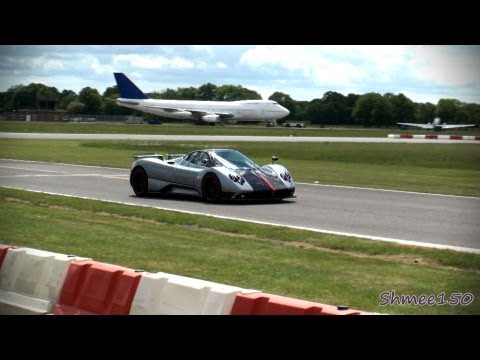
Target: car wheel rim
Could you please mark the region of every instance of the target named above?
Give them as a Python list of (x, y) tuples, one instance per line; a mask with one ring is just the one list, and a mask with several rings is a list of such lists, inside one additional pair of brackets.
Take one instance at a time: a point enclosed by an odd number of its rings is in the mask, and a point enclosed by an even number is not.
[(212, 201), (216, 200), (219, 196), (220, 190), (220, 184), (217, 178), (215, 177), (211, 177), (206, 181), (205, 186), (205, 197), (208, 201)]

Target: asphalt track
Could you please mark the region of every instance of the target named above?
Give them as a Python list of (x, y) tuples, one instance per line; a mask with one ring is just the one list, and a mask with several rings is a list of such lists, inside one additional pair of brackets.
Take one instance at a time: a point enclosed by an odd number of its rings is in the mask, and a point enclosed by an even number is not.
[(329, 137), (279, 136), (241, 136), (191, 135), (147, 135), (125, 134), (67, 134), (45, 133), (18, 133), (0, 132), (0, 138), (17, 139), (47, 139), (70, 140), (130, 140), (153, 141), (185, 141), (190, 142), (194, 141), (253, 142), (310, 143), (316, 142), (325, 143), (336, 143), (340, 142), (359, 143), (407, 143), (424, 144), (428, 143), (443, 144), (457, 144), (461, 143), (480, 144), (480, 141), (470, 140), (430, 139), (398, 139), (390, 138), (346, 137)]
[[(350, 235), (372, 239), (475, 252), (480, 252), (480, 198), (451, 196), (346, 187), (305, 184), (297, 184), (296, 198), (285, 200), (279, 203), (231, 203), (209, 204), (194, 198), (155, 196), (147, 198), (139, 198), (134, 195), (129, 183), (129, 169), (122, 169), (41, 162), (0, 159), (0, 186), (122, 203), (208, 215), (212, 216), (279, 225), (337, 234)], [(215, 221), (210, 216), (206, 221)]]

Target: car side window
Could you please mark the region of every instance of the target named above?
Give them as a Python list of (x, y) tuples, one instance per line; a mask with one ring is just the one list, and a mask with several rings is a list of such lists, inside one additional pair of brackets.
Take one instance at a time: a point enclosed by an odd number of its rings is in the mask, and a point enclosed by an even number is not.
[(196, 163), (197, 165), (207, 167), (211, 167), (212, 165), (212, 161), (211, 163), (210, 158), (207, 152), (202, 152), (198, 158), (196, 159), (198, 159)]
[(190, 163), (195, 163), (195, 159), (198, 157), (199, 153), (198, 151), (196, 152), (194, 152), (189, 155), (185, 160)]

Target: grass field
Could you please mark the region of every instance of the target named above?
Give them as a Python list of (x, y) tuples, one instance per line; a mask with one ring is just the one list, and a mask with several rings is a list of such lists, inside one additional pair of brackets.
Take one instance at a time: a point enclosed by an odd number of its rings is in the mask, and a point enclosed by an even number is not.
[[(1, 243), (90, 257), (96, 260), (154, 272), (161, 271), (303, 299), (335, 305), (342, 304), (362, 310), (396, 314), (480, 314), (480, 255), (399, 245), (249, 223), (94, 201), (68, 198), (0, 188), (0, 223)], [(0, 139), (0, 158), (5, 158), (129, 168), (132, 160), (131, 154), (144, 152), (171, 153), (185, 153), (198, 148), (225, 147), (238, 149), (261, 165), (269, 163), (271, 155), (276, 154), (298, 182), (356, 186), (461, 195), (480, 196), (480, 147), (476, 144), (371, 144), (349, 143), (255, 143), (120, 141), (89, 141)], [(249, 127), (197, 127), (186, 125), (132, 125), (13, 123), (0, 122), (0, 131), (27, 132), (130, 133), (212, 134), (247, 135), (270, 135), (292, 130), (279, 128)], [(438, 305), (434, 306), (379, 306), (381, 292), (392, 291), (406, 295), (434, 295), (437, 302), (442, 295), (448, 300), (450, 295), (472, 293), (475, 299), (467, 306)], [(343, 130), (301, 129), (296, 132), (310, 136), (385, 136), (393, 130)]]
[[(480, 314), (480, 255), (391, 244), (278, 227), (225, 220), (138, 207), (27, 192), (0, 188), (0, 227), (2, 231), (2, 243), (88, 257), (100, 261), (153, 272), (162, 271), (302, 299), (331, 304), (345, 304), (360, 310), (398, 314)], [(471, 293), (475, 300), (467, 306), (456, 305), (416, 306), (411, 305), (379, 307), (380, 293), (391, 290), (404, 295), (435, 295), (437, 302), (443, 292), (447, 301), (453, 293)]]
[(131, 154), (154, 152), (164, 154), (169, 153), (186, 153), (195, 149), (214, 147), (221, 148), (225, 147), (238, 149), (261, 165), (270, 163), (271, 155), (275, 154), (280, 158), (279, 162), (288, 168), (297, 182), (302, 182), (390, 189), (470, 196), (480, 196), (480, 146), (476, 144), (395, 144), (345, 143), (250, 143), (193, 142), (169, 141), (165, 142), (147, 141), (96, 141), (0, 139), (0, 158), (7, 158), (129, 168), (132, 160)]
[[(76, 123), (0, 121), (0, 132), (13, 132), (26, 133), (30, 132), (47, 133), (93, 133), (116, 134), (151, 134), (174, 135), (226, 135), (249, 136), (288, 136), (292, 135), (299, 136), (340, 137), (381, 137), (385, 138), (390, 134), (399, 134), (403, 133), (420, 134), (433, 133), (423, 130), (401, 130), (397, 127), (386, 129), (375, 129), (344, 127), (334, 127), (328, 126), (324, 128), (312, 127), (297, 129), (281, 127), (266, 127), (262, 124), (240, 125), (229, 124), (222, 126), (197, 126), (190, 123), (167, 123), (160, 125), (112, 123)], [(441, 134), (472, 135), (480, 135), (480, 130), (473, 128), (442, 132)]]

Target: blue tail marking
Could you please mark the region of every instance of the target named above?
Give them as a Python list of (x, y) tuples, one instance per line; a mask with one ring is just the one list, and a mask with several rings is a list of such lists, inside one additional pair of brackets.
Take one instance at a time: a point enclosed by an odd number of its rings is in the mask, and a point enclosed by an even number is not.
[(119, 89), (121, 98), (136, 99), (148, 99), (149, 97), (144, 94), (139, 88), (122, 73), (114, 73), (114, 76), (117, 83), (118, 89)]

